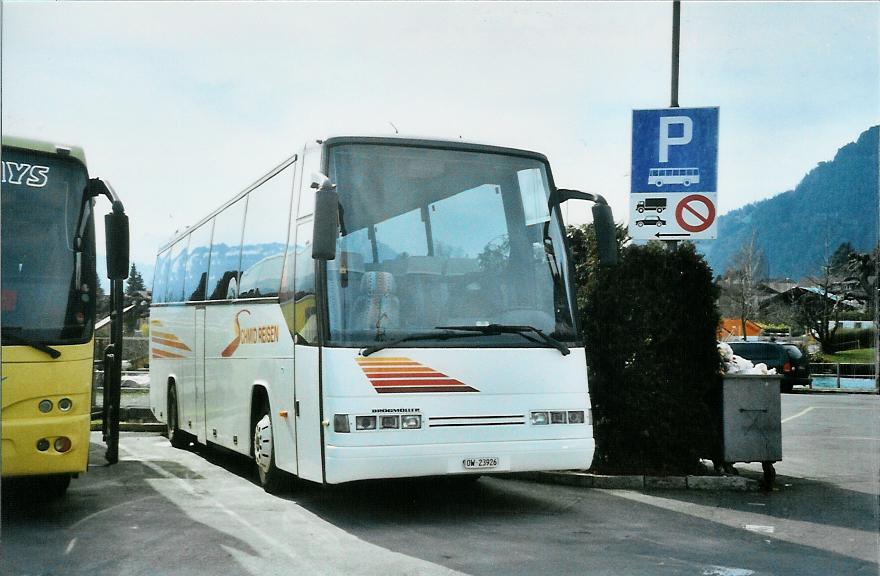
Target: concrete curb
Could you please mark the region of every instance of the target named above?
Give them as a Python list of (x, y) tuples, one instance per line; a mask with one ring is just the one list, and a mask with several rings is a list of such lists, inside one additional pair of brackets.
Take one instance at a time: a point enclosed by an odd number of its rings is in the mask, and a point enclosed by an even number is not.
[(823, 395), (834, 394), (849, 394), (853, 395), (857, 394), (862, 395), (877, 395), (878, 393), (876, 389), (872, 390), (867, 388), (861, 389), (814, 388), (812, 389), (798, 389), (796, 388), (787, 394), (800, 394), (804, 395), (815, 394)]
[(543, 483), (602, 489), (649, 490), (680, 490), (685, 489), (696, 490), (757, 491), (762, 489), (759, 481), (739, 476), (665, 476), (661, 477), (636, 475), (609, 476), (573, 471), (559, 471), (557, 472), (535, 472), (515, 473), (501, 476), (516, 479)]
[[(157, 432), (155, 433), (165, 432), (166, 428), (164, 424), (156, 422), (152, 423), (146, 422), (120, 422), (119, 430), (125, 432)], [(93, 423), (91, 426), (91, 431), (102, 431), (102, 425)]]

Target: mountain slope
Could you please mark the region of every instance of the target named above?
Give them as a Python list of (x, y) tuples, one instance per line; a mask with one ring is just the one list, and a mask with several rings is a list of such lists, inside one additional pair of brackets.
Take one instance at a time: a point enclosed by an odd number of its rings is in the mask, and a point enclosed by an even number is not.
[(878, 152), (880, 127), (874, 126), (860, 135), (857, 141), (841, 147), (832, 161), (820, 163), (805, 176), (795, 189), (733, 211), (718, 218), (718, 240), (697, 243), (716, 275), (722, 274), (737, 251), (757, 232), (757, 243), (768, 257), (770, 277), (798, 279), (818, 272), (820, 267), (841, 243), (850, 242), (855, 249), (863, 252), (872, 249), (878, 241)]

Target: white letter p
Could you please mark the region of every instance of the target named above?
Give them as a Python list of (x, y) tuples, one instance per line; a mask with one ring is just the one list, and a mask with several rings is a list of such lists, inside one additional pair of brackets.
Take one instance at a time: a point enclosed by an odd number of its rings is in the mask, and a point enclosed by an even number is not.
[[(659, 162), (663, 163), (668, 162), (668, 152), (669, 146), (676, 145), (685, 145), (691, 142), (692, 138), (693, 127), (692, 118), (685, 116), (668, 116), (660, 118), (659, 153)], [(682, 136), (671, 137), (669, 133), (671, 124), (678, 124), (682, 125)]]

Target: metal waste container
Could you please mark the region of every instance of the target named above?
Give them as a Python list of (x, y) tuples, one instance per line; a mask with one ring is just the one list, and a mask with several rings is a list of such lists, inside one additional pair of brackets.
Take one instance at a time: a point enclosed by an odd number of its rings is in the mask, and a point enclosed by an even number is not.
[(774, 463), (782, 460), (780, 375), (748, 375), (730, 374), (723, 377), (722, 406), (723, 460), (726, 465), (736, 462), (761, 462), (763, 466), (765, 487), (769, 489), (773, 484), (775, 477)]

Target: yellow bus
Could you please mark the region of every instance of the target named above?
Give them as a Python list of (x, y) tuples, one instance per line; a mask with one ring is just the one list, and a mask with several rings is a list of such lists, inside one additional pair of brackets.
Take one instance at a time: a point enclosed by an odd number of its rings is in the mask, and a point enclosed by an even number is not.
[[(0, 274), (2, 351), (2, 467), (0, 473), (5, 478), (23, 476), (35, 477), (30, 485), (42, 495), (59, 496), (66, 491), (71, 477), (85, 471), (88, 465), (97, 281), (94, 221), (94, 197), (105, 194), (113, 203), (113, 212), (106, 217), (107, 231), (108, 276), (112, 278), (115, 311), (121, 306), (121, 281), (127, 276), (128, 256), (127, 218), (121, 203), (105, 182), (89, 179), (82, 149), (4, 136), (2, 143), (2, 228), (2, 270)], [(116, 325), (105, 380), (110, 391), (104, 437), (108, 443), (108, 461), (115, 462), (118, 437), (118, 390), (121, 361), (121, 332)]]

